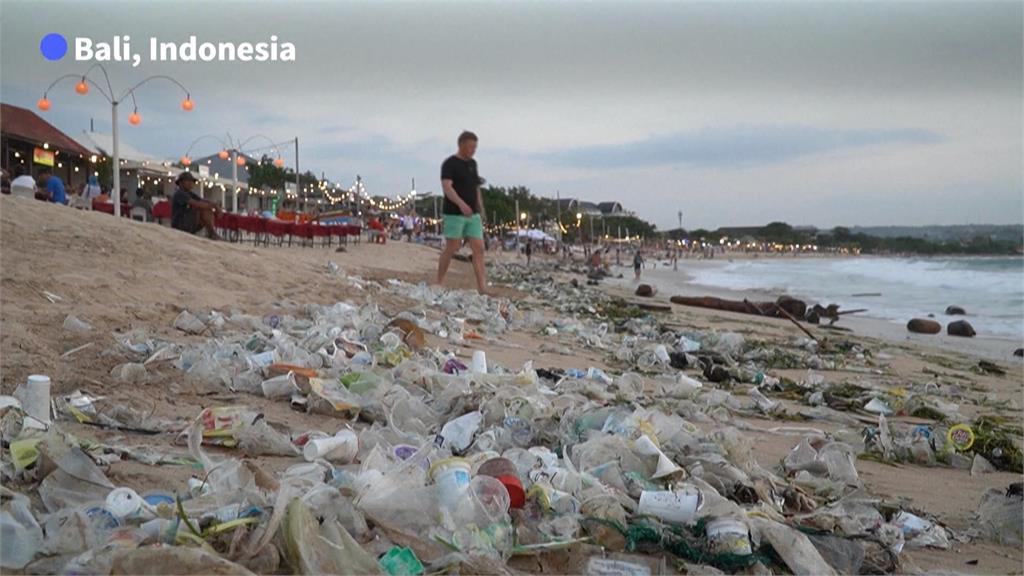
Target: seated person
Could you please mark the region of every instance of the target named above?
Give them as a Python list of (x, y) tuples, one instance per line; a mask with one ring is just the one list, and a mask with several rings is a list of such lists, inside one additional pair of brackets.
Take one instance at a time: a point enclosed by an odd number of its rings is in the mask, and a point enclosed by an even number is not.
[(14, 177), (10, 184), (10, 192), (15, 193), (21, 193), (18, 195), (30, 195), (35, 196), (37, 187), (35, 179), (29, 174), (25, 166), (19, 164), (14, 167)]
[(220, 207), (213, 203), (202, 199), (192, 191), (196, 181), (195, 177), (188, 171), (180, 173), (176, 181), (178, 186), (172, 198), (172, 213), (171, 224), (173, 228), (194, 234), (204, 231), (210, 239), (219, 240), (214, 224), (214, 214), (220, 211)]
[(37, 199), (43, 200), (63, 205), (68, 203), (67, 196), (63, 182), (60, 178), (52, 174), (51, 168), (43, 168), (38, 172), (39, 180), (39, 188), (36, 195)]
[(142, 188), (138, 188), (135, 199), (132, 204), (132, 208), (142, 207), (146, 212), (147, 216), (151, 216), (153, 204), (148, 192)]

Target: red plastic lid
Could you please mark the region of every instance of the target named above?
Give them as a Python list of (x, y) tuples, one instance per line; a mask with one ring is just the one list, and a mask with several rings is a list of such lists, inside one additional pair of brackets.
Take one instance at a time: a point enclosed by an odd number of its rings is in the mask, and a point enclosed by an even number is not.
[(525, 505), (526, 495), (523, 487), (518, 477), (506, 475), (496, 477), (505, 487), (510, 497), (510, 508), (521, 508)]

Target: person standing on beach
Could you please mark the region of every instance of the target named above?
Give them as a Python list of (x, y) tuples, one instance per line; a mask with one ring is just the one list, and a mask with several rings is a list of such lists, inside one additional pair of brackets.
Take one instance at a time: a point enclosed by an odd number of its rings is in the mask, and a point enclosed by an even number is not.
[(475, 274), (478, 292), (488, 294), (484, 256), (483, 227), (484, 209), (477, 166), (474, 156), (478, 145), (478, 138), (473, 132), (465, 131), (458, 137), (458, 152), (445, 160), (441, 167), (441, 180), (444, 193), (443, 214), (445, 246), (440, 256), (438, 265), (437, 284), (443, 285), (451, 260), (465, 240), (472, 250), (472, 262)]
[(530, 266), (533, 249), (532, 248), (532, 240), (528, 240), (525, 249), (525, 253), (528, 267)]
[(641, 276), (641, 271), (644, 261), (640, 247), (636, 249), (633, 260), (633, 264), (635, 276), (635, 280), (639, 281)]

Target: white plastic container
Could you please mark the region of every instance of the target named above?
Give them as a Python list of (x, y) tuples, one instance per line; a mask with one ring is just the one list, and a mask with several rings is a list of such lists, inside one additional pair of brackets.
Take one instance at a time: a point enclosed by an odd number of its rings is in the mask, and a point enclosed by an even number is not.
[(487, 374), (487, 361), (485, 352), (481, 350), (477, 350), (473, 352), (471, 369), (473, 373), (482, 374)]
[(718, 518), (708, 521), (706, 528), (706, 533), (709, 545), (710, 551), (715, 554), (752, 555), (752, 550), (749, 538), (749, 530), (746, 524), (742, 521), (730, 518)]
[(317, 459), (324, 459), (332, 462), (349, 463), (353, 461), (358, 451), (358, 436), (352, 430), (342, 430), (332, 437), (309, 439), (303, 449), (303, 455), (306, 460), (311, 462)]
[(25, 383), (19, 386), (12, 395), (21, 402), (24, 412), (37, 422), (27, 424), (46, 428), (50, 423), (50, 402), (51, 380), (47, 375), (30, 375)]
[(449, 458), (440, 461), (432, 466), (429, 475), (437, 487), (439, 501), (444, 508), (452, 508), (463, 498), (469, 485), (471, 477), (471, 464), (463, 458)]
[(105, 502), (105, 508), (119, 520), (134, 516), (142, 509), (144, 501), (140, 495), (130, 488), (124, 487), (113, 489), (107, 496)]
[(638, 513), (653, 516), (667, 522), (681, 524), (689, 524), (693, 522), (697, 512), (703, 504), (703, 494), (695, 486), (688, 486), (672, 491), (643, 491), (639, 500)]

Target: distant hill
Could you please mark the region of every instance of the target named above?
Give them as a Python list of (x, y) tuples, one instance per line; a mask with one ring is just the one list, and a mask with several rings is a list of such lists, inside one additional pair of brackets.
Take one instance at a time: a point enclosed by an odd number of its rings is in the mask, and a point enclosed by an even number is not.
[(911, 226), (870, 226), (866, 227), (856, 226), (850, 228), (851, 233), (885, 238), (904, 237), (918, 238), (938, 242), (965, 241), (980, 237), (986, 237), (994, 241), (1010, 242), (1020, 244), (1024, 235), (1024, 225), (994, 225), (981, 224), (977, 225)]

